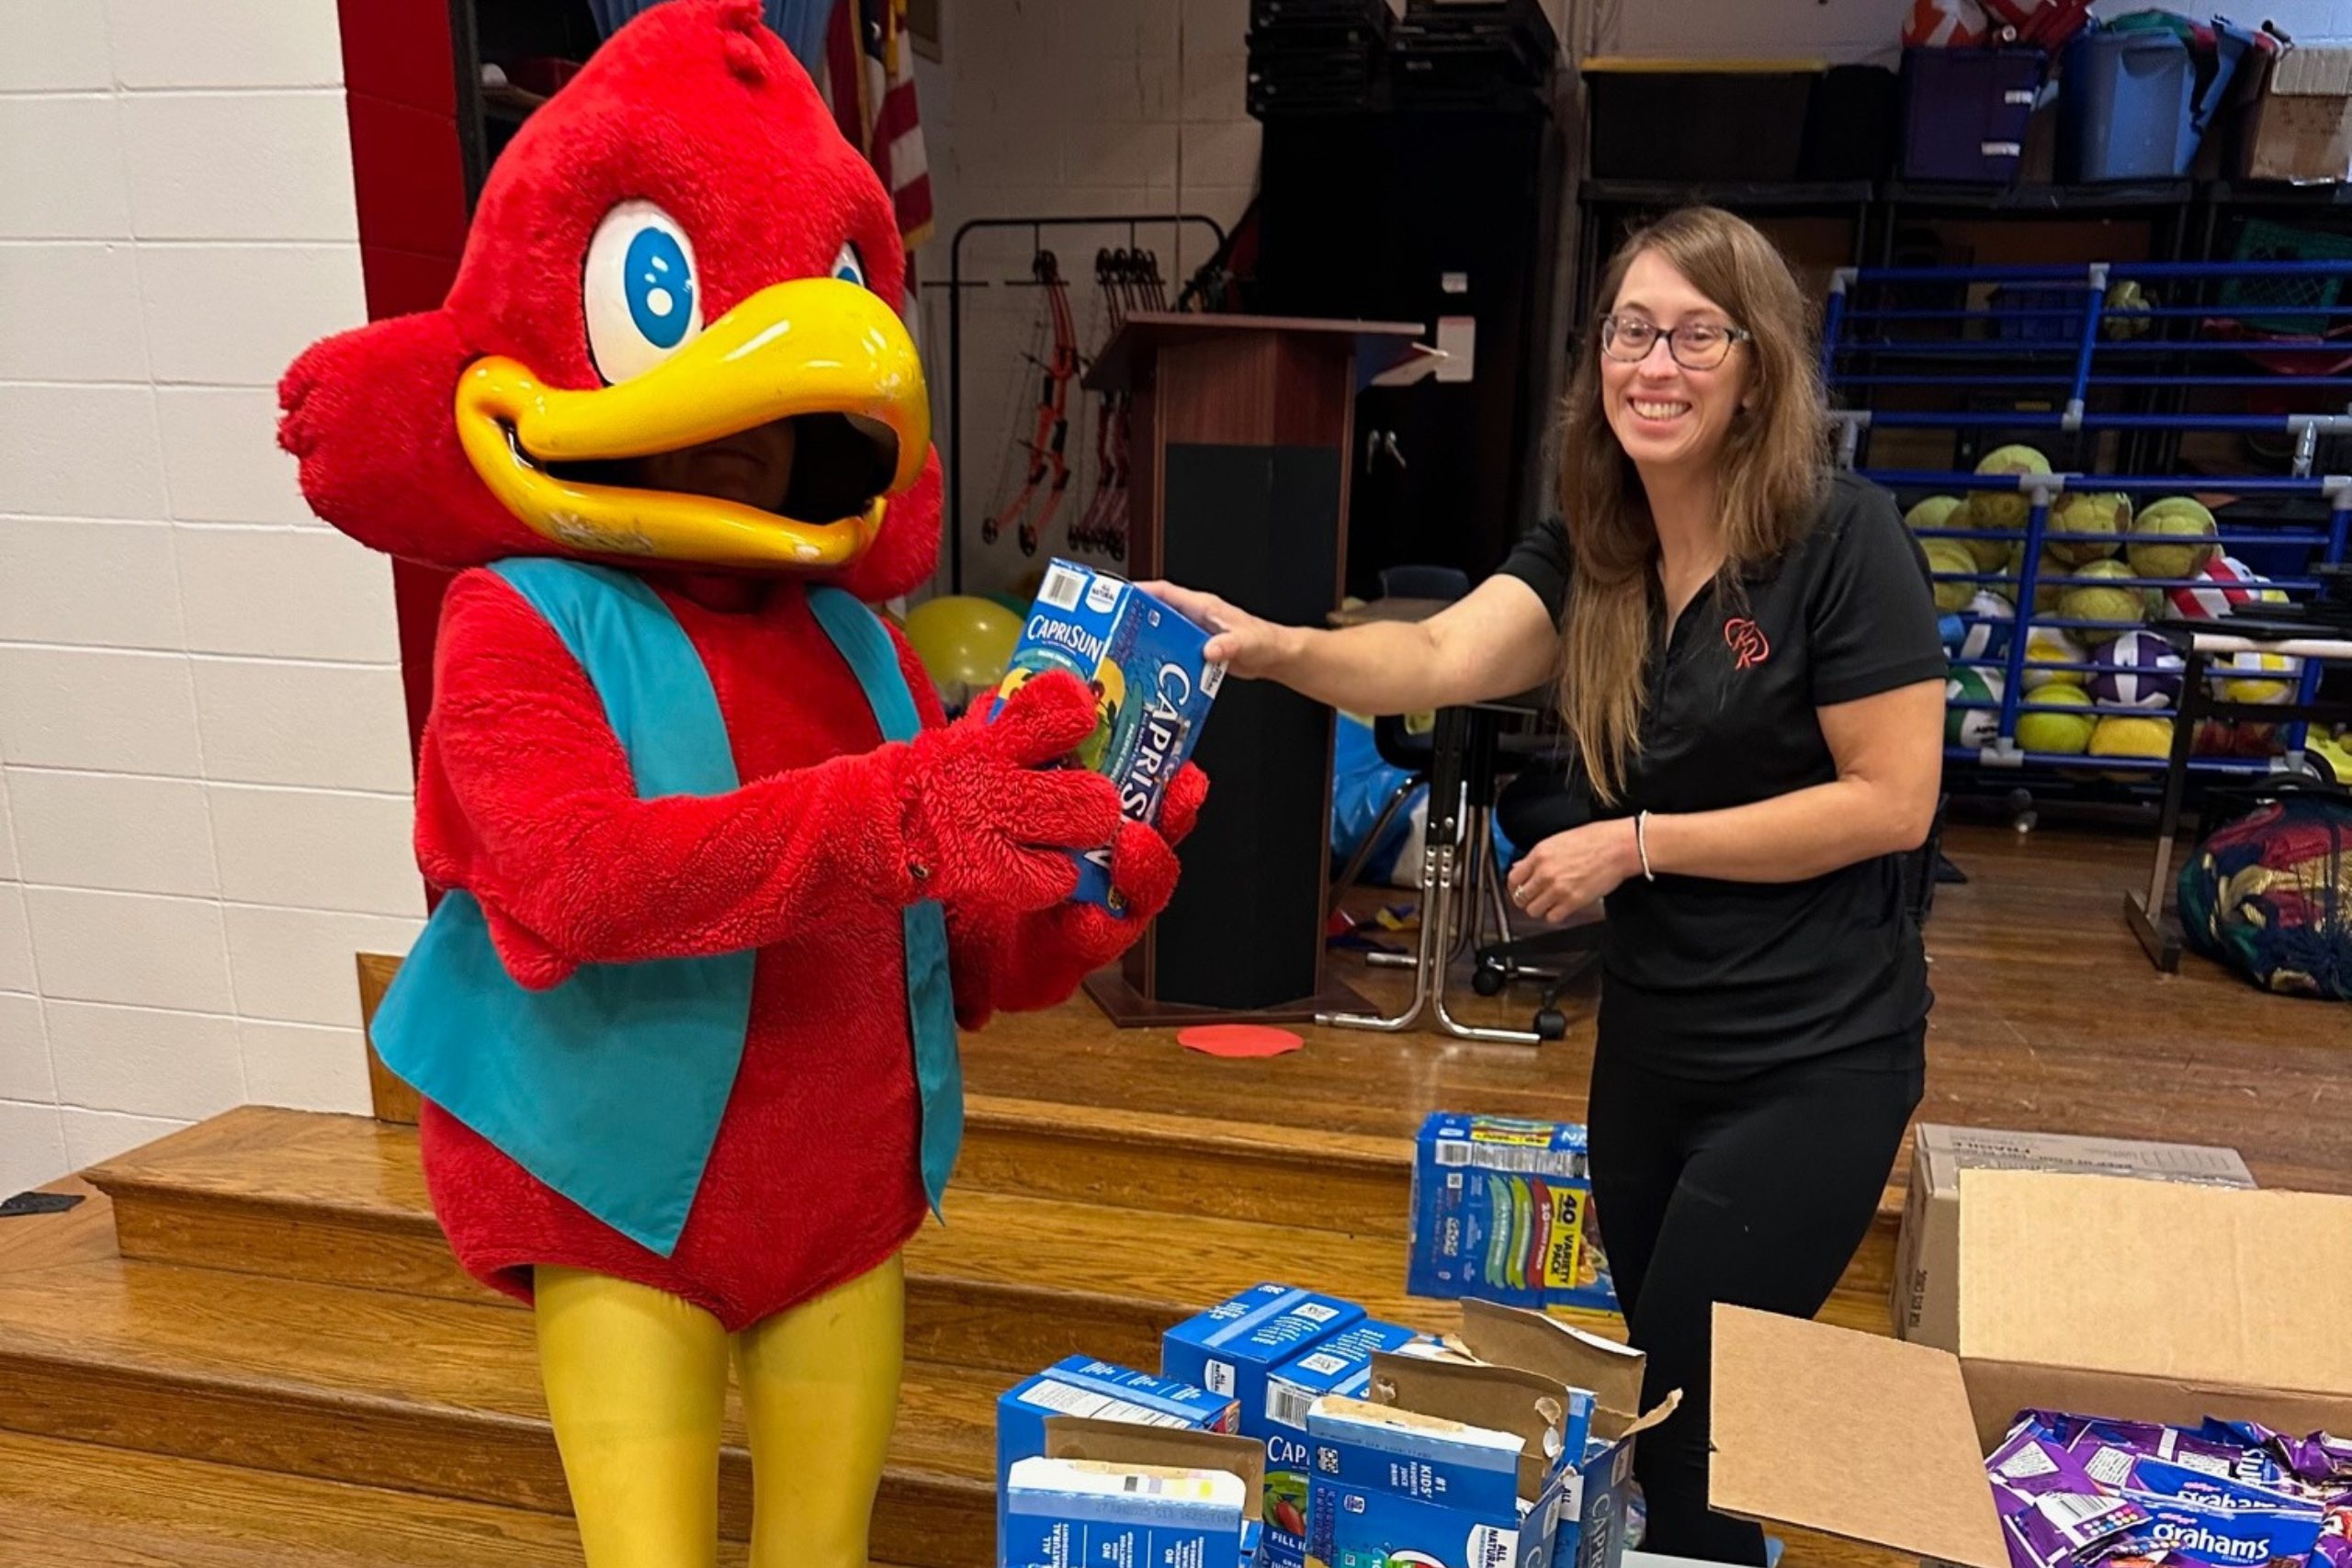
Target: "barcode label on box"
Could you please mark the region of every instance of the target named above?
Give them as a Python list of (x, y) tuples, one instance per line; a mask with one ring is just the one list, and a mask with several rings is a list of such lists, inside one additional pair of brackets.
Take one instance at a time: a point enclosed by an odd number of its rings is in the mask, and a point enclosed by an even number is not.
[(2088, 1496), (2060, 1493), (2048, 1493), (2035, 1498), (2035, 1506), (2049, 1521), (2059, 1528), (2073, 1544), (2080, 1546), (2097, 1535), (2109, 1532), (2086, 1532), (2085, 1526), (2106, 1518), (2118, 1510), (2119, 1500), (2103, 1495)]
[[(1439, 1145), (1441, 1164), (1471, 1164), (1479, 1168), (1522, 1175), (1544, 1176), (1566, 1179), (1581, 1179), (1589, 1175), (1587, 1156), (1577, 1152), (1521, 1147), (1508, 1147), (1487, 1145)], [(1451, 1147), (1462, 1148), (1463, 1158), (1447, 1160), (1443, 1152)]]
[(1288, 1382), (1273, 1382), (1268, 1385), (1267, 1417), (1270, 1424), (1297, 1428), (1304, 1428), (1314, 1396), (1308, 1390)]
[(1057, 564), (1048, 570), (1039, 592), (1040, 601), (1054, 608), (1065, 611), (1073, 611), (1080, 605), (1084, 588), (1084, 580), (1080, 574)]
[(1471, 1149), (1468, 1144), (1456, 1141), (1445, 1141), (1435, 1144), (1436, 1162), (1441, 1167), (1465, 1167), (1471, 1163)]

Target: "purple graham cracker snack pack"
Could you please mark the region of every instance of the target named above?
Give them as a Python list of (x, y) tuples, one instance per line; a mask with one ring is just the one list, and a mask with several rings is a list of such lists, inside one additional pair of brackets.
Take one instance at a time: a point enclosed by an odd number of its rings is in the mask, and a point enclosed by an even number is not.
[[(1129, 819), (1148, 825), (1156, 822), (1169, 781), (1188, 759), (1226, 671), (1204, 657), (1210, 634), (1125, 580), (1057, 558), (1049, 565), (988, 716), (991, 720), (1021, 685), (1046, 671), (1069, 671), (1089, 687), (1097, 701), (1097, 728), (1079, 748), (1073, 763), (1102, 773), (1117, 784), (1123, 812)], [(1073, 898), (1120, 912), (1110, 885), (1110, 847), (1076, 853), (1080, 876)]]
[(2346, 1528), (2352, 1520), (2352, 1471), (2338, 1472), (2343, 1443), (2323, 1432), (2297, 1439), (2252, 1423), (2211, 1420), (2194, 1429), (2028, 1410), (1985, 1463), (2013, 1568), (2158, 1563), (2187, 1568), (2261, 1568), (2270, 1564), (2343, 1568)]

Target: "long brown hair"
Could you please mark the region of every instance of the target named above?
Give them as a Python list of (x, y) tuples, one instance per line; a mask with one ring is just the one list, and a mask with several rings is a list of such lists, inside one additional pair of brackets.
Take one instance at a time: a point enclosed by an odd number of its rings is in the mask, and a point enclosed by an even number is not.
[(1736, 416), (1720, 458), (1724, 559), (1716, 580), (1718, 591), (1736, 597), (1744, 574), (1783, 553), (1811, 523), (1826, 481), (1826, 404), (1814, 352), (1811, 308), (1778, 249), (1749, 223), (1716, 208), (1690, 206), (1630, 235), (1612, 258), (1593, 298), (1600, 305), (1573, 375), (1565, 412), (1558, 500), (1574, 560), (1563, 617), (1559, 704), (1565, 726), (1581, 751), (1597, 801), (1613, 805), (1623, 795), (1646, 701), (1645, 671), (1654, 636), (1649, 604), (1657, 539), (1639, 475), (1608, 423), (1600, 380), (1600, 318), (1611, 309), (1633, 261), (1654, 252), (1753, 336), (1732, 352), (1750, 356), (1749, 404)]

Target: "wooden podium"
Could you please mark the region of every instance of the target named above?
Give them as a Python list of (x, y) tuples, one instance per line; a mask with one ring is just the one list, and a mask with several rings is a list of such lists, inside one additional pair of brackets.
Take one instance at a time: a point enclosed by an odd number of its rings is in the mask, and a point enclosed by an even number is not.
[[(1367, 382), (1424, 355), (1418, 324), (1220, 315), (1132, 313), (1084, 381), (1089, 389), (1130, 395), (1128, 576), (1178, 581), (1281, 623), (1320, 626), (1342, 595), (1355, 392)], [(1210, 801), (1182, 852), (1183, 878), (1170, 904), (1118, 967), (1092, 976), (1086, 988), (1116, 1024), (1308, 1020), (1318, 1011), (1360, 1010), (1362, 998), (1324, 977), (1333, 713), (1271, 682), (1228, 681), (1216, 699), (1193, 755), (1211, 779)]]

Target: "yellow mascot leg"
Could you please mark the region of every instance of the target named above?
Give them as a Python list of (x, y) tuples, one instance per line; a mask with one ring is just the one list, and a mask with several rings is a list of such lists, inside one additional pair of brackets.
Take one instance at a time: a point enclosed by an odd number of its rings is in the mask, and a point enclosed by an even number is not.
[(904, 1290), (901, 1264), (896, 1259), (797, 1308), (746, 1329), (737, 1343), (753, 1468), (754, 1516), (751, 1568), (866, 1568), (870, 1517), (895, 1416), (903, 1354)]
[(543, 1267), (536, 1272), (537, 1325), (544, 1384), (589, 1568), (712, 1568), (717, 1556), (718, 1467), (729, 1339), (716, 1317), (665, 1292), (590, 1273)]

